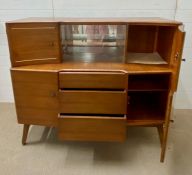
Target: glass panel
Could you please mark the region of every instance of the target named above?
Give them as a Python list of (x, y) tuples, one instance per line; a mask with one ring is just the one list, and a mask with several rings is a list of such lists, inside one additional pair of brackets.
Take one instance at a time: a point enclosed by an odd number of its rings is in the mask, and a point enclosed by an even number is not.
[(63, 57), (64, 61), (69, 61), (90, 62), (123, 62), (125, 55), (125, 49), (126, 29), (126, 25), (62, 25), (61, 28), (62, 45), (63, 51)]

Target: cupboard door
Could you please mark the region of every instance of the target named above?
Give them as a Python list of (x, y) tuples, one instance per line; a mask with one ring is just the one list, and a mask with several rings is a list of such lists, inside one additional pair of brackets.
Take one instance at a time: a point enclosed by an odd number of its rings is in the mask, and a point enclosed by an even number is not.
[(24, 71), (20, 71), (12, 70), (11, 73), (12, 77), (12, 81), (14, 93), (16, 109), (18, 122), (22, 124), (32, 124), (36, 125), (55, 126), (57, 125), (58, 109), (57, 90), (58, 92), (58, 76), (56, 72), (46, 72)]
[(17, 24), (19, 23), (9, 24), (8, 22), (7, 27), (7, 32), (9, 43), (9, 44), (12, 66), (18, 66), (35, 64), (48, 63), (56, 63), (60, 62), (60, 42), (59, 25), (55, 23), (35, 23)]
[(173, 91), (176, 91), (177, 89), (179, 74), (181, 62), (183, 49), (184, 42), (185, 36), (185, 32), (183, 30), (183, 26), (179, 26), (179, 27), (176, 31), (174, 41), (174, 48), (173, 52), (174, 56), (172, 57), (174, 57), (172, 64), (174, 69), (173, 76), (173, 80), (172, 85), (173, 85), (172, 87)]

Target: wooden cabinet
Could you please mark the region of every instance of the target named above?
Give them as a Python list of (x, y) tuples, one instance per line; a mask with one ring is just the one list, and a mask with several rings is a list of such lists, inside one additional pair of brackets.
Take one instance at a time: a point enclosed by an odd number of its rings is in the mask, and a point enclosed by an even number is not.
[(30, 18), (6, 23), (12, 66), (11, 71), (18, 123), (24, 124), (22, 143), (25, 144), (26, 142), (29, 125), (36, 125), (49, 126), (58, 128), (58, 137), (62, 140), (101, 141), (122, 141), (126, 140), (126, 133), (130, 126), (141, 126), (156, 127), (160, 137), (161, 145), (161, 161), (164, 161), (172, 103), (172, 99), (177, 87), (180, 66), (185, 33), (182, 28), (182, 22), (172, 21), (157, 18), (149, 19), (151, 18), (89, 19), (68, 19), (64, 18), (54, 19)]

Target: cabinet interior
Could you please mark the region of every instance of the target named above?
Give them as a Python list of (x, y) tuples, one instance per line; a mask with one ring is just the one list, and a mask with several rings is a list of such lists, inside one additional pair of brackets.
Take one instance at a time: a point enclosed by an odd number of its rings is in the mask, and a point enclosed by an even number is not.
[(151, 64), (169, 64), (171, 56), (173, 39), (176, 28), (175, 26), (167, 26), (145, 25), (110, 25), (106, 24), (82, 25), (72, 25), (62, 24), (60, 28), (63, 61), (70, 62), (105, 62), (128, 63)]
[(128, 102), (127, 115), (127, 119), (129, 124), (141, 123), (142, 122), (148, 124), (151, 122), (156, 123), (163, 123), (165, 118), (168, 95), (170, 82), (170, 74), (136, 74), (134, 75), (129, 75), (128, 86)]
[(64, 61), (69, 61), (90, 62), (120, 62), (123, 60), (125, 48), (126, 32), (126, 25), (62, 25), (61, 28), (62, 43), (62, 47), (63, 57)]
[(128, 96), (129, 100), (127, 112), (127, 116), (128, 124), (130, 124), (138, 122), (142, 122), (148, 124), (150, 123), (148, 122), (159, 123), (163, 123), (165, 118), (166, 110), (166, 105), (168, 96), (168, 92), (166, 90), (165, 92), (159, 91), (154, 92), (148, 91), (141, 91), (139, 92), (129, 92)]
[(170, 87), (170, 74), (130, 74), (128, 80), (128, 91), (168, 91)]

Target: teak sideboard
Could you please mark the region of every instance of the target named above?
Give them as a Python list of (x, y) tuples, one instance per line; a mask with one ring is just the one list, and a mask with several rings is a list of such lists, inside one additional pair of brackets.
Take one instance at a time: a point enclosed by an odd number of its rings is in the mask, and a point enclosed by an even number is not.
[(15, 101), (18, 123), (23, 124), (23, 134), (22, 143), (26, 144), (27, 135), (30, 125), (39, 125), (58, 128), (58, 137), (62, 140), (95, 141), (125, 141), (127, 131), (130, 126), (143, 126), (156, 127), (159, 134), (161, 145), (161, 162), (164, 161), (172, 104), (173, 96), (177, 89), (180, 66), (185, 33), (181, 22), (157, 18), (56, 18), (28, 18), (5, 23), (6, 27), (9, 45), (11, 63), (12, 65), (11, 72)]

